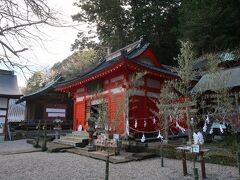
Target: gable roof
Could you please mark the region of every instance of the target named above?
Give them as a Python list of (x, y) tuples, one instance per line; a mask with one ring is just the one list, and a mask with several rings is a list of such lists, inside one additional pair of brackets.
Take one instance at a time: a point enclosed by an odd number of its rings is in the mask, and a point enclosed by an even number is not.
[(34, 92), (27, 95), (23, 96), (16, 102), (17, 104), (25, 101), (32, 98), (40, 95), (44, 93), (46, 93), (54, 89), (57, 84), (61, 79), (63, 77), (59, 76), (57, 77), (52, 81), (50, 82), (40, 89)]
[(223, 88), (233, 88), (239, 86), (240, 86), (240, 67), (236, 67), (234, 68), (233, 68), (222, 70), (216, 73), (211, 74), (207, 74), (201, 77), (201, 78), (191, 91), (192, 93), (203, 92), (210, 90), (213, 91), (219, 90)]
[(14, 97), (18, 98), (18, 97), (22, 96), (22, 94), (19, 89), (17, 80), (17, 76), (16, 75), (15, 76), (13, 71), (4, 70), (0, 70), (0, 96), (7, 97)]
[(146, 42), (147, 41), (143, 38), (139, 40), (116, 51), (107, 56), (97, 65), (91, 69), (87, 71), (80, 74), (74, 78), (66, 81), (60, 82), (58, 83), (57, 88), (61, 88), (61, 87), (70, 85), (90, 76), (96, 73), (106, 69), (117, 63), (122, 59), (124, 58), (140, 66), (159, 72), (167, 74), (168, 75), (175, 76), (177, 75), (168, 68), (164, 66), (158, 67), (152, 66), (148, 64), (138, 61), (135, 60), (135, 58), (142, 54), (142, 53), (150, 47), (150, 43)]

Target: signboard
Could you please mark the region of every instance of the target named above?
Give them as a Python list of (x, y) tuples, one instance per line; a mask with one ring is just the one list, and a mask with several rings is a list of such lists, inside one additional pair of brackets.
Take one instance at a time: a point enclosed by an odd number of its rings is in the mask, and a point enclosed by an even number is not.
[(191, 152), (194, 153), (199, 153), (200, 151), (200, 146), (198, 145), (193, 144), (195, 145), (191, 145)]
[(64, 113), (67, 111), (65, 109), (57, 108), (46, 108), (46, 112), (51, 113)]
[(46, 108), (47, 116), (53, 118), (61, 117), (65, 118), (66, 114), (66, 109), (60, 108)]

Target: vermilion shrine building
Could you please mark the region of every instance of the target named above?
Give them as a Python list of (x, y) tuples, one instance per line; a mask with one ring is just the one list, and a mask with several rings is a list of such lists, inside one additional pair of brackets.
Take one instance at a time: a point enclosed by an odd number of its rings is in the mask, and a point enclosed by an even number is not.
[[(71, 92), (74, 98), (74, 130), (78, 129), (79, 125), (82, 125), (84, 129), (87, 128), (87, 120), (93, 112), (103, 104), (108, 115), (108, 128), (112, 133), (123, 134), (130, 132), (130, 134), (135, 135), (139, 133), (145, 133), (145, 136), (159, 131), (158, 124), (155, 120), (152, 110), (156, 109), (155, 102), (151, 99), (159, 97), (160, 90), (165, 80), (175, 79), (177, 76), (172, 72), (168, 66), (160, 64), (154, 55), (149, 43), (148, 43), (141, 39), (107, 56), (94, 68), (68, 81), (59, 84), (57, 89), (64, 92)], [(128, 102), (128, 114), (120, 113), (118, 117), (116, 117), (117, 111), (119, 111), (119, 105), (123, 98), (124, 93), (127, 91), (127, 85), (131, 79), (132, 75), (138, 72), (146, 72), (146, 73), (139, 83), (140, 85), (138, 89), (130, 99), (135, 99)], [(117, 128), (113, 128), (114, 120), (114, 119), (118, 118)]]

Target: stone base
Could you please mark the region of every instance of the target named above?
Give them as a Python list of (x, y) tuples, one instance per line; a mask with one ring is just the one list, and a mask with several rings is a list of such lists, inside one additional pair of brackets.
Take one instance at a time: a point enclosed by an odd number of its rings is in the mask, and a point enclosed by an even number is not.
[(89, 152), (92, 151), (96, 151), (96, 147), (94, 146), (89, 145), (84, 148), (81, 149), (87, 151)]

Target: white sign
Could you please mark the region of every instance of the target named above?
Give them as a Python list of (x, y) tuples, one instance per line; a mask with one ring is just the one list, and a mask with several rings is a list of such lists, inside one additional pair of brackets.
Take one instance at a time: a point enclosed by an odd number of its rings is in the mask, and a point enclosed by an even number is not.
[(46, 108), (46, 112), (51, 113), (64, 113), (67, 111), (65, 109), (55, 108)]
[(0, 123), (5, 123), (5, 117), (0, 117)]
[(120, 138), (119, 134), (113, 134), (113, 139), (119, 140), (119, 136)]
[(195, 145), (195, 144), (191, 146), (191, 152), (194, 153), (199, 153), (200, 151), (200, 146), (199, 145)]
[(48, 113), (48, 117), (65, 117), (65, 113)]
[(0, 110), (0, 116), (6, 116), (6, 110)]

